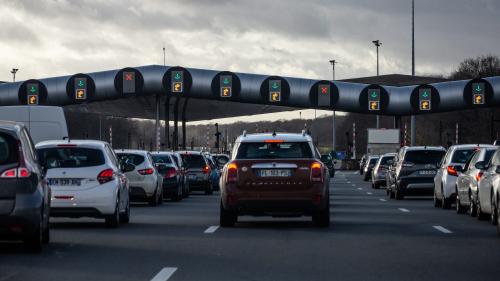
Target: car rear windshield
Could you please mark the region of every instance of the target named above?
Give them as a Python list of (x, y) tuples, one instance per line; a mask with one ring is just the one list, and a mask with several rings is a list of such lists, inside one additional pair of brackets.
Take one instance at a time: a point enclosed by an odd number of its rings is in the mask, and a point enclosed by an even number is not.
[(104, 156), (102, 151), (98, 149), (78, 147), (52, 147), (50, 148), (46, 148), (38, 149), (37, 152), (39, 157), (40, 163), (48, 169), (55, 168), (79, 168), (84, 167), (99, 166), (104, 164), (105, 162)]
[(378, 160), (378, 158), (371, 158), (369, 162), (369, 165), (375, 165)]
[(132, 164), (136, 166), (142, 164), (145, 160), (144, 156), (140, 155), (141, 154), (125, 153), (118, 153), (116, 154), (121, 164), (122, 163), (127, 163)]
[(184, 162), (188, 169), (189, 168), (202, 168), (206, 166), (206, 164), (205, 160), (203, 156), (198, 154), (182, 154), (181, 157), (182, 157)]
[(240, 144), (237, 152), (236, 159), (288, 159), (313, 158), (313, 154), (310, 146), (308, 142), (293, 142), (271, 143), (263, 143), (261, 142), (257, 143), (245, 142)]
[(383, 157), (381, 160), (380, 165), (387, 165), (387, 164), (389, 160), (393, 160), (394, 158), (394, 156), (385, 156), (387, 157)]
[(467, 162), (470, 157), (475, 151), (474, 147), (470, 149), (457, 149), (453, 154), (451, 162), (454, 163), (458, 163), (463, 164)]
[(496, 150), (494, 149), (490, 149), (492, 150), (487, 150), (485, 153), (484, 160), (482, 160), (486, 163), (490, 163), (489, 162)]
[(14, 137), (6, 133), (0, 133), (0, 165), (4, 165), (16, 163), (18, 162), (19, 152), (17, 141)]
[(441, 160), (445, 153), (445, 151), (427, 150), (416, 150), (414, 151), (409, 151), (405, 154), (404, 161), (405, 162), (416, 164), (438, 164)]
[(158, 154), (152, 154), (152, 158), (155, 164), (172, 164), (171, 158), (167, 155), (163, 154), (164, 155)]

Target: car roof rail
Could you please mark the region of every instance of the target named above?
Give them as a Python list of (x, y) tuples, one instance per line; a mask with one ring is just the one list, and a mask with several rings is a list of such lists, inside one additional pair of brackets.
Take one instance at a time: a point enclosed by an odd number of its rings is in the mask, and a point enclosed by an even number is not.
[(302, 131), (302, 136), (305, 136), (306, 135), (306, 131), (304, 128)]
[(242, 134), (244, 138), (245, 136), (246, 138), (247, 133), (246, 129), (245, 131), (244, 129)]

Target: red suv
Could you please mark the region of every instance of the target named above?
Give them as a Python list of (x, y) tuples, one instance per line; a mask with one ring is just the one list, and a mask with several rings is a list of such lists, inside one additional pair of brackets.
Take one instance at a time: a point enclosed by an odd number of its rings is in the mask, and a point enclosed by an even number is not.
[(253, 134), (249, 135), (245, 133), (236, 140), (231, 160), (224, 167), (220, 182), (221, 188), (220, 225), (224, 227), (233, 226), (237, 221), (238, 216), (246, 215), (259, 216), (267, 215), (276, 217), (311, 216), (314, 223), (319, 226), (328, 227), (330, 222), (329, 199), (329, 180), (327, 168), (320, 160), (320, 155), (314, 146), (311, 137), (305, 134), (285, 134), (281, 133)]

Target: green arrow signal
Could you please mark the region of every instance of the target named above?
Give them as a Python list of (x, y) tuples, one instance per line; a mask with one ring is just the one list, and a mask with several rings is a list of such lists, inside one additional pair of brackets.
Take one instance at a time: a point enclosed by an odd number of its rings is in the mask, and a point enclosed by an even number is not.
[(427, 91), (423, 91), (425, 92), (421, 95), (425, 98), (427, 98), (429, 95)]
[(81, 80), (79, 80), (78, 85), (78, 86), (83, 87), (84, 85), (83, 81)]
[(33, 94), (34, 93), (36, 92), (36, 89), (33, 85), (30, 90)]
[(372, 98), (376, 98), (377, 97), (377, 93), (376, 92), (372, 92), (371, 96)]
[(178, 73), (176, 73), (174, 78), (177, 80), (181, 79), (180, 78), (180, 74)]
[(228, 83), (229, 85), (229, 80), (226, 76), (226, 78), (224, 78), (223, 83), (227, 85)]
[(481, 92), (481, 87), (478, 83), (476, 86), (476, 89), (475, 90), (479, 92), (480, 90)]
[(277, 89), (279, 87), (277, 83), (275, 81), (272, 86), (273, 89)]

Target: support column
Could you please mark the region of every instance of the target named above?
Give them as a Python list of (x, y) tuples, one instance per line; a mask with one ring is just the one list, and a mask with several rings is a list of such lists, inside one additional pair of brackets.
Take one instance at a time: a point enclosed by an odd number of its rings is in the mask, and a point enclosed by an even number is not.
[(160, 151), (161, 141), (160, 134), (161, 136), (160, 129), (160, 96), (158, 93), (156, 96), (156, 106), (155, 125), (155, 147), (156, 151)]
[(179, 110), (178, 110), (180, 98), (178, 97), (176, 97), (174, 107), (174, 128), (173, 139), (172, 141), (174, 150), (178, 150), (178, 128)]
[(336, 145), (336, 125), (335, 118), (336, 113), (337, 112), (333, 111), (332, 122), (332, 151), (336, 151), (335, 147)]
[(170, 135), (169, 124), (170, 118), (169, 120), (170, 114), (170, 97), (167, 93), (166, 97), (165, 106), (165, 138), (166, 146), (167, 150), (171, 148)]
[(401, 121), (401, 116), (394, 116), (394, 123), (393, 125), (394, 129), (400, 129)]
[(182, 110), (181, 118), (182, 126), (182, 149), (185, 150), (186, 150), (186, 111), (189, 98), (185, 98)]
[(411, 127), (411, 146), (415, 146), (416, 144), (416, 117), (417, 116), (413, 115), (411, 117), (410, 127)]

